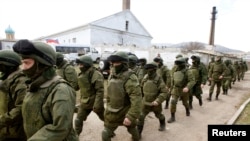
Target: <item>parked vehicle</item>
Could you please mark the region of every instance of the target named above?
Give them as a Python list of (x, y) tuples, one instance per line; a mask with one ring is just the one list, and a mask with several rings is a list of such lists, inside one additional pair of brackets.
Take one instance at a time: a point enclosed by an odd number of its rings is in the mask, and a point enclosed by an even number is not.
[(86, 45), (70, 44), (58, 44), (54, 45), (50, 45), (55, 49), (56, 52), (60, 52), (64, 54), (66, 58), (68, 58), (70, 62), (72, 62), (74, 63), (76, 59), (77, 58), (82, 55), (86, 55), (90, 56), (95, 63), (99, 63), (101, 54), (94, 48)]
[(107, 58), (114, 52), (110, 51), (106, 51), (102, 53), (100, 59), (99, 65), (99, 69), (103, 75), (105, 77), (103, 78), (108, 78), (108, 77), (110, 73), (110, 64), (107, 60)]

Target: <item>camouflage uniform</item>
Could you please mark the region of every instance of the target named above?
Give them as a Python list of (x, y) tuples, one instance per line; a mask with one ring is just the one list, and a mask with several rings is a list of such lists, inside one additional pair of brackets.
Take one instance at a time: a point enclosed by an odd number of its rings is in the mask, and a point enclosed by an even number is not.
[(139, 59), (139, 63), (138, 76), (137, 74), (139, 82), (141, 83), (142, 80), (146, 73), (146, 71), (144, 67), (144, 66), (147, 62), (146, 58), (141, 58)]
[(233, 85), (236, 81), (236, 80), (240, 81), (240, 75), (241, 69), (238, 61), (235, 61), (233, 65), (234, 69), (235, 69), (236, 73), (235, 77), (233, 81)]
[(137, 119), (139, 118), (141, 110), (142, 102), (142, 98), (141, 91), (138, 79), (134, 72), (129, 70), (127, 65), (128, 61), (128, 56), (126, 52), (118, 51), (111, 55), (108, 59), (112, 64), (112, 70), (110, 75), (108, 79), (107, 94), (107, 100), (104, 117), (104, 129), (102, 132), (102, 141), (110, 141), (113, 133), (118, 127), (122, 125), (126, 127), (128, 132), (132, 135), (132, 139), (135, 141), (139, 141), (139, 135), (138, 131), (136, 127), (137, 123)]
[[(158, 64), (157, 73), (160, 77), (161, 76), (166, 86), (167, 90), (169, 90), (170, 89), (171, 85), (171, 75), (170, 71), (167, 66), (163, 64), (163, 59), (159, 57), (155, 57), (157, 58), (154, 58), (154, 62), (156, 62)], [(168, 93), (166, 99), (165, 109), (168, 109), (170, 98), (171, 98), (170, 91), (168, 91)]]
[(207, 68), (205, 66), (201, 61), (200, 63), (200, 57), (195, 55), (193, 55), (192, 57), (191, 55), (192, 62), (192, 66), (190, 67), (190, 71), (192, 71), (194, 75), (196, 82), (192, 89), (190, 91), (189, 102), (189, 106), (191, 110), (193, 108), (192, 104), (193, 98), (194, 95), (199, 101), (199, 105), (202, 106), (203, 102), (202, 101), (202, 96), (203, 92), (202, 89), (206, 83), (208, 74), (207, 72)]
[(137, 66), (138, 58), (133, 54), (129, 54), (129, 61), (128, 66), (129, 64), (129, 69), (130, 69), (135, 72), (135, 73), (138, 77), (139, 70), (139, 66)]
[(186, 63), (184, 58), (179, 58), (175, 60), (175, 63), (176, 67), (171, 78), (171, 84), (172, 88), (171, 93), (172, 98), (171, 101), (171, 105), (170, 109), (171, 115), (170, 120), (169, 118), (168, 123), (171, 123), (175, 121), (175, 115), (177, 103), (180, 97), (181, 97), (182, 102), (186, 110), (186, 116), (189, 116), (190, 114), (188, 101), (189, 97), (189, 92), (193, 87), (195, 84), (195, 80), (194, 76), (191, 71), (189, 71), (186, 67)]
[(80, 100), (80, 104), (75, 122), (75, 129), (78, 134), (79, 135), (82, 131), (83, 125), (83, 121), (85, 121), (92, 110), (97, 114), (100, 120), (104, 121), (104, 104), (103, 100), (104, 96), (104, 80), (103, 76), (97, 69), (93, 67), (93, 63), (91, 57), (87, 56), (81, 56), (80, 58), (75, 61), (78, 65), (81, 71), (78, 78), (78, 83), (80, 87), (80, 93), (81, 95)]
[(227, 69), (226, 65), (222, 62), (222, 60), (221, 56), (217, 56), (215, 59), (215, 63), (214, 63), (209, 71), (209, 78), (211, 81), (211, 85), (209, 89), (209, 98), (208, 96), (207, 100), (211, 101), (212, 95), (213, 94), (215, 85), (217, 86), (216, 95), (216, 100), (218, 100), (218, 97), (220, 93), (222, 84), (222, 78), (223, 78), (225, 74)]
[(56, 53), (51, 46), (45, 43), (41, 42), (33, 42), (26, 40), (19, 40), (13, 47), (14, 51), (18, 53), (22, 56), (22, 59), (28, 61), (29, 59), (34, 60), (34, 64), (29, 69), (23, 69), (23, 72), (31, 79), (27, 81), (28, 87), (28, 91), (23, 101), (22, 110), (24, 130), (27, 137), (27, 141), (78, 141), (77, 135), (73, 128), (73, 117), (76, 100), (76, 95), (75, 90), (71, 87), (69, 83), (56, 74), (55, 67), (56, 57)]
[[(137, 76), (141, 87), (141, 91), (143, 89), (141, 83), (142, 80), (146, 73), (147, 73), (144, 67), (147, 62), (146, 58), (140, 58), (139, 61), (138, 72)], [(142, 94), (142, 98), (144, 96), (143, 91), (141, 92)]]
[(224, 62), (227, 68), (226, 73), (224, 75), (222, 82), (222, 86), (223, 94), (228, 94), (228, 90), (231, 86), (231, 82), (232, 78), (234, 78), (235, 73), (235, 69), (233, 67), (230, 62), (230, 60), (225, 60)]
[(165, 117), (162, 113), (162, 102), (166, 99), (168, 92), (166, 88), (165, 84), (161, 76), (157, 75), (156, 70), (157, 66), (158, 65), (154, 63), (150, 63), (145, 65), (145, 69), (147, 70), (147, 74), (145, 76), (142, 81), (143, 91), (144, 95), (143, 100), (142, 112), (140, 117), (139, 119), (138, 126), (137, 126), (140, 136), (143, 129), (145, 117), (151, 112), (154, 112), (155, 116), (159, 119), (160, 124), (159, 131), (164, 131), (165, 129)]
[(26, 87), (27, 89), (25, 82), (28, 78), (23, 74), (19, 68), (19, 66), (21, 63), (21, 59), (18, 54), (12, 51), (6, 50), (1, 50), (0, 53), (0, 72), (2, 73), (1, 77), (0, 88), (0, 141), (26, 141), (26, 137), (24, 132), (23, 125), (21, 110), (23, 99), (26, 93)]
[(246, 61), (242, 61), (242, 65), (243, 67), (242, 72), (242, 76), (241, 77), (243, 81), (245, 74), (245, 72), (249, 71), (248, 70), (248, 67)]
[(57, 69), (56, 71), (58, 75), (59, 75), (64, 79), (70, 83), (71, 85), (76, 91), (80, 89), (79, 88), (77, 78), (77, 73), (74, 67), (67, 62), (69, 61), (64, 60), (64, 56), (60, 53), (57, 53), (57, 62), (56, 60)]
[[(214, 60), (214, 55), (213, 57), (212, 55), (211, 60), (208, 65), (208, 69), (207, 67), (208, 73), (210, 69), (211, 68), (215, 61)], [(211, 82), (208, 78), (208, 83), (209, 81), (208, 86), (211, 86)], [(209, 77), (208, 75), (207, 77)]]

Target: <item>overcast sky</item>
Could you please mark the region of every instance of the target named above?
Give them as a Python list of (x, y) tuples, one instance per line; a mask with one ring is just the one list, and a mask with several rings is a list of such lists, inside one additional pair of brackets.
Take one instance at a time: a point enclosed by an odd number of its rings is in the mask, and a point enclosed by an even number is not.
[[(244, 51), (250, 51), (250, 39), (248, 35), (250, 32), (250, 0), (131, 0), (131, 5), (130, 9), (153, 38), (152, 43), (178, 43), (190, 41), (194, 41), (208, 43), (210, 34), (211, 18), (212, 7), (216, 5), (217, 13), (215, 24), (215, 44), (221, 45), (232, 49), (236, 49)], [(5, 29), (10, 25), (15, 32), (16, 39), (34, 39), (39, 37), (48, 35), (88, 23), (116, 13), (122, 11), (122, 0), (1, 0), (0, 7), (0, 38), (5, 38)]]

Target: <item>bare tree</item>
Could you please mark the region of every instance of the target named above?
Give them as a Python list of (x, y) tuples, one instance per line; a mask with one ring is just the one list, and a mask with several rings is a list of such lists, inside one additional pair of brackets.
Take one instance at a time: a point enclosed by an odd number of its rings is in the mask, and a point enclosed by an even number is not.
[(195, 50), (201, 50), (205, 48), (205, 45), (203, 43), (197, 42), (189, 42), (182, 45), (183, 46), (181, 51), (184, 53), (185, 53)]

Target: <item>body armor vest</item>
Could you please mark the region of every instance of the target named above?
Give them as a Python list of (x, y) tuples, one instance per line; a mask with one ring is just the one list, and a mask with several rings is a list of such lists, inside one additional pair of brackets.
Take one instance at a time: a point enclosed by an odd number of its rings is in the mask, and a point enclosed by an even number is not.
[(95, 91), (93, 87), (93, 84), (91, 82), (92, 77), (94, 72), (94, 70), (86, 73), (81, 73), (81, 74), (78, 78), (78, 82), (80, 89), (81, 98), (81, 102), (86, 104), (87, 103), (88, 103), (90, 99), (95, 98)]
[(107, 104), (107, 110), (112, 112), (116, 112), (120, 111), (123, 107), (129, 104), (129, 99), (128, 95), (125, 90), (124, 86), (126, 82), (130, 76), (133, 72), (129, 71), (125, 71), (127, 72), (124, 72), (116, 78), (112, 78), (112, 76), (109, 80), (108, 86), (107, 88), (107, 92), (110, 100), (108, 100), (109, 102)]
[(149, 106), (153, 105), (151, 103), (157, 98), (158, 94), (158, 82), (160, 78), (158, 77), (161, 77), (157, 75), (153, 80), (150, 80), (146, 77), (147, 80), (144, 82), (143, 89), (144, 96), (143, 99), (144, 104)]
[(182, 71), (178, 71), (174, 72), (173, 77), (174, 87), (183, 87), (185, 84), (185, 80), (184, 82), (185, 78), (185, 73), (182, 69)]

